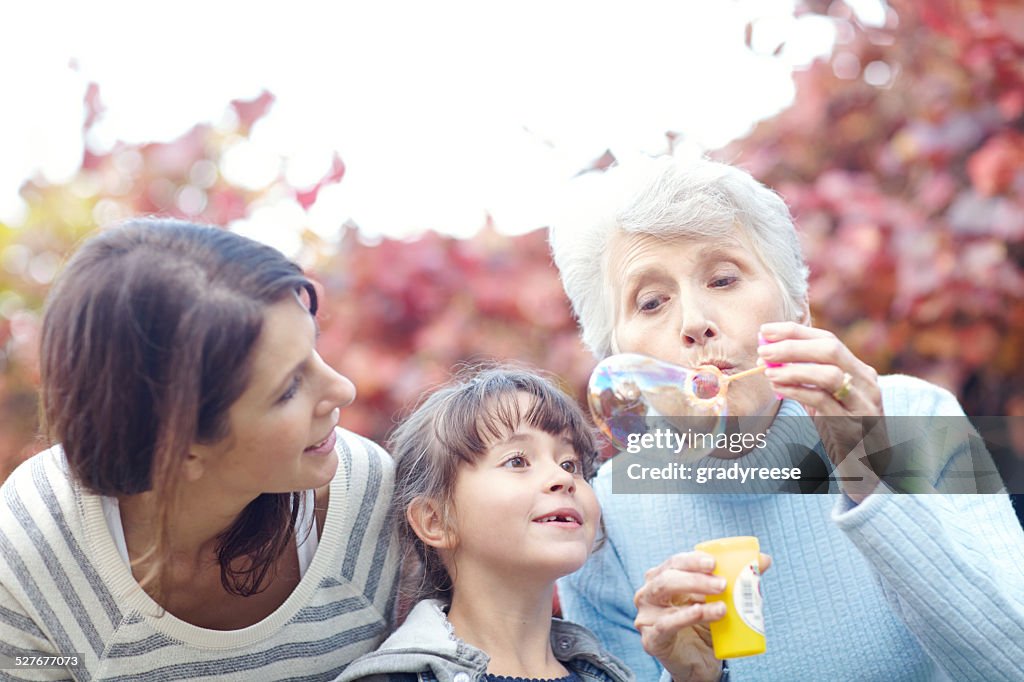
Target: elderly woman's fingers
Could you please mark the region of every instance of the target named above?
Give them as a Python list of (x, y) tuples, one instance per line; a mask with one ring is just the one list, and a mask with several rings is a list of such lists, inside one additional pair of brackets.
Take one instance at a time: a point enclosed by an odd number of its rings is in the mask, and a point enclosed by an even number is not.
[(657, 566), (647, 571), (644, 576), (645, 581), (649, 581), (662, 572), (670, 570), (697, 572), (709, 574), (713, 571), (715, 564), (714, 557), (706, 553), (694, 551), (690, 552), (683, 552), (673, 555)]
[(827, 390), (808, 385), (793, 385), (773, 383), (773, 388), (779, 396), (800, 402), (814, 416), (835, 416), (843, 414), (859, 412), (862, 404), (858, 397), (849, 396), (841, 403), (831, 396)]
[[(716, 679), (721, 671), (721, 663), (714, 656), (708, 624), (725, 616), (726, 606), (722, 601), (706, 602), (706, 595), (721, 592), (724, 587), (724, 581), (707, 573), (715, 563), (710, 555), (700, 552), (688, 552), (675, 555), (647, 573), (645, 583), (637, 592), (634, 600), (638, 611), (633, 625), (639, 631), (644, 651), (656, 657), (675, 679)], [(761, 571), (767, 570), (773, 562), (767, 554), (759, 554), (759, 567)]]
[(725, 615), (726, 606), (722, 601), (710, 604), (696, 603), (659, 612), (648, 610), (641, 610), (634, 622), (634, 627), (640, 632), (644, 648), (650, 654), (660, 658), (668, 654), (675, 645), (679, 633), (685, 629), (703, 625), (719, 620)]
[(836, 337), (829, 332), (822, 332), (823, 335), (807, 338), (792, 338), (775, 341), (758, 347), (758, 356), (766, 363), (814, 363), (828, 365), (850, 365), (859, 362), (850, 350)]
[(765, 375), (778, 395), (795, 400), (825, 416), (850, 415), (869, 416), (882, 414), (881, 390), (878, 385), (877, 374), (872, 368), (858, 361), (851, 371), (841, 366), (804, 363), (793, 363), (766, 369)]
[(759, 331), (766, 342), (771, 343), (790, 338), (795, 339), (805, 339), (818, 338), (823, 336), (832, 335), (831, 332), (818, 328), (796, 322), (785, 321), (783, 322), (774, 322), (762, 324)]
[[(840, 389), (843, 384), (848, 373), (836, 365), (801, 363), (792, 363), (776, 367), (770, 367), (765, 370), (765, 377), (775, 385), (786, 385), (814, 387), (828, 394)], [(850, 392), (855, 388), (851, 377)], [(849, 393), (845, 397), (849, 397)]]
[(812, 407), (824, 414), (845, 412), (875, 414), (876, 403), (881, 399), (874, 379), (865, 380), (833, 365), (790, 364), (782, 367), (766, 369), (765, 376), (778, 393)]
[(779, 395), (798, 401), (815, 413), (823, 415), (881, 415), (882, 405), (877, 373), (872, 367), (861, 361), (832, 332), (787, 322), (762, 325), (762, 336), (771, 342), (758, 347), (759, 359), (769, 366), (764, 374)]
[[(713, 555), (698, 551), (691, 552), (681, 552), (673, 555), (657, 567), (648, 571), (648, 575), (670, 568), (679, 570), (711, 573), (716, 565)], [(772, 558), (768, 554), (760, 553), (759, 558), (760, 570), (764, 571), (772, 564)]]
[(715, 559), (712, 555), (705, 552), (695, 551), (690, 552), (681, 552), (673, 555), (661, 565), (667, 568), (683, 571), (689, 571), (707, 573), (711, 573), (715, 566)]
[(645, 604), (653, 604), (661, 607), (672, 606), (679, 606), (695, 602), (703, 602), (707, 595), (720, 594), (725, 588), (726, 582), (724, 578), (701, 573), (672, 569), (668, 569), (651, 576), (635, 593), (634, 602), (638, 609)]
[[(714, 567), (713, 557), (702, 552), (678, 553), (659, 566), (646, 572), (644, 584), (634, 594), (634, 604), (640, 609), (649, 604), (661, 607), (677, 607), (693, 603), (705, 602), (707, 595), (719, 594), (725, 590), (726, 580), (718, 576), (711, 575), (709, 566)], [(764, 573), (771, 566), (772, 558), (762, 552), (759, 556), (759, 570)]]

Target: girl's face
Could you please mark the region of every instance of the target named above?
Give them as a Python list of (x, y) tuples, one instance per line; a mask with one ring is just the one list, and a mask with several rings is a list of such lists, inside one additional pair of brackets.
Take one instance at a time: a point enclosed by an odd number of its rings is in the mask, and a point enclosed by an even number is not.
[[(716, 365), (727, 375), (757, 366), (757, 334), (762, 323), (785, 320), (783, 294), (772, 275), (737, 229), (728, 237), (664, 239), (644, 234), (618, 234), (612, 239), (608, 268), (614, 307), (614, 338), (617, 351), (647, 354), (661, 360), (692, 368), (707, 364)], [(728, 414), (738, 416), (773, 416), (778, 403), (768, 381), (761, 374), (739, 380), (728, 391)]]
[[(473, 464), (460, 465), (453, 495), (455, 546), (453, 556), (455, 576), (483, 575), (511, 587), (528, 582), (539, 586), (579, 569), (589, 556), (600, 524), (601, 512), (592, 488), (583, 478), (581, 461), (567, 437), (553, 435), (527, 425), (523, 424), (494, 444)], [(521, 415), (529, 408), (529, 397), (520, 394)]]
[(215, 444), (194, 446), (193, 451), (203, 456), (200, 476), (216, 483), (225, 494), (251, 499), (262, 493), (282, 493), (317, 488), (327, 484), (336, 472), (339, 461), (334, 449), (336, 425), (341, 407), (350, 403), (356, 395), (353, 384), (325, 363), (315, 350), (317, 332), (314, 319), (298, 296), (290, 296), (267, 307), (261, 332), (253, 351), (251, 378), (245, 390), (228, 411), (230, 436)]

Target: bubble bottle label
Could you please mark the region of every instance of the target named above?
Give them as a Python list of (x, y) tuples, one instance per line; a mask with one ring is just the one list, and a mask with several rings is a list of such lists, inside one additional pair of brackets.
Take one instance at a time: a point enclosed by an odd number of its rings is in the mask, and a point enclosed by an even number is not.
[(757, 563), (746, 565), (736, 578), (733, 592), (734, 606), (737, 614), (744, 623), (753, 630), (762, 635), (765, 633), (763, 613), (763, 600), (760, 587), (760, 577)]

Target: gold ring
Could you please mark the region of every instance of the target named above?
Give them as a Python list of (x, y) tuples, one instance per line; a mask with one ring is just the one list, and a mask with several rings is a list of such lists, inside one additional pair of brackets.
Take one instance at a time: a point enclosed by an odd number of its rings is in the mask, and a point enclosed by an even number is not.
[(850, 392), (852, 383), (852, 376), (849, 372), (844, 372), (841, 384), (836, 390), (831, 393), (832, 396), (837, 402), (842, 403), (848, 396)]

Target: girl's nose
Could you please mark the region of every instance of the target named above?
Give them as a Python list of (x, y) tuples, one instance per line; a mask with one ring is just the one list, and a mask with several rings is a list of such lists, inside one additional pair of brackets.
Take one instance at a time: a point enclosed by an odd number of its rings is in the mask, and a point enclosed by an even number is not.
[(559, 464), (557, 464), (555, 473), (553, 473), (548, 488), (549, 492), (566, 492), (570, 494), (574, 493), (576, 489), (576, 479), (573, 473), (567, 471)]

